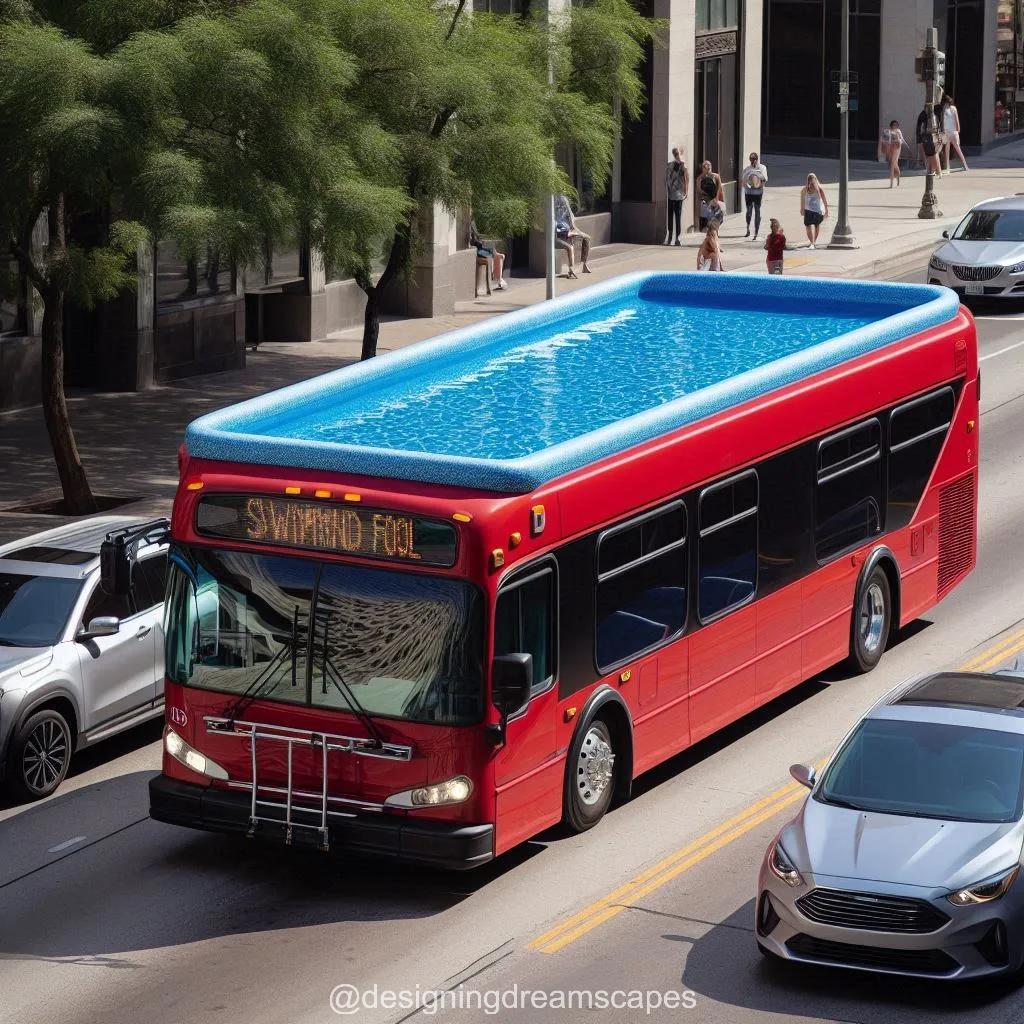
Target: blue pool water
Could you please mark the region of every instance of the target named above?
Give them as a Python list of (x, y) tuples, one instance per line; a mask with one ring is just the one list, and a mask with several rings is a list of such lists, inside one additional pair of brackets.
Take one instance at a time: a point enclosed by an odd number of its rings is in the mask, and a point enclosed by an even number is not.
[(554, 325), (534, 328), (509, 347), (494, 345), (463, 360), (454, 374), (443, 364), (412, 378), (405, 378), (353, 395), (333, 409), (307, 408), (294, 417), (282, 417), (265, 432), (280, 437), (490, 459), (510, 459), (525, 456), (692, 393), (875, 321), (892, 309), (872, 306), (838, 310), (770, 307), (738, 309), (709, 304), (699, 305), (639, 297), (607, 303)]
[(638, 273), (627, 275), (354, 365), (204, 416), (188, 427), (185, 444), (193, 457), (515, 493), (527, 493), (551, 479), (950, 320), (958, 314), (959, 300), (950, 290), (930, 286), (732, 274)]

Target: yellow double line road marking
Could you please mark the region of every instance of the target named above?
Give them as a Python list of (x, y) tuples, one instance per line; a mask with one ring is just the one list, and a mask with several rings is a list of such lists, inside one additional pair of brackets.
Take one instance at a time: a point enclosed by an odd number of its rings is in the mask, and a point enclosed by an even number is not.
[(609, 894), (540, 936), (529, 945), (531, 949), (547, 953), (555, 953), (595, 927), (615, 916), (664, 884), (794, 803), (804, 795), (805, 788), (794, 782), (776, 791), (672, 854)]
[[(595, 928), (613, 918), (665, 884), (803, 798), (807, 791), (799, 784), (792, 782), (751, 805), (741, 812), (665, 858), (604, 897), (563, 921), (531, 942), (529, 949), (549, 954), (556, 953)], [(1024, 649), (1024, 628), (1010, 635), (960, 666), (960, 671), (987, 671)]]

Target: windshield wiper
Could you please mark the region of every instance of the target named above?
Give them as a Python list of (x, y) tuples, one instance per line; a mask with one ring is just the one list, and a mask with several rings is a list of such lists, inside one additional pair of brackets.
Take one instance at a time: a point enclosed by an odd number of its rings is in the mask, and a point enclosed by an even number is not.
[(281, 646), (274, 656), (246, 689), (229, 708), (225, 713), (228, 722), (234, 722), (248, 704), (262, 696), (267, 682), (273, 680), (275, 687), (277, 681), (274, 677), (275, 669), (281, 662), (286, 652), (291, 653), (291, 674), (292, 686), (297, 685), (296, 668), (297, 635), (298, 631), (298, 605), (294, 610), (290, 637), (274, 635), (274, 639), (279, 640)]
[(324, 622), (324, 632), (322, 648), (322, 662), (323, 670), (322, 693), (327, 694), (326, 686), (328, 678), (339, 692), (345, 698), (353, 712), (370, 735), (377, 749), (383, 749), (385, 742), (383, 736), (370, 715), (357, 699), (341, 673), (328, 658), (328, 631), (331, 617), (329, 613), (325, 613)]
[(832, 797), (827, 795), (823, 795), (822, 799), (826, 803), (831, 805), (863, 812), (869, 809), (843, 799)]

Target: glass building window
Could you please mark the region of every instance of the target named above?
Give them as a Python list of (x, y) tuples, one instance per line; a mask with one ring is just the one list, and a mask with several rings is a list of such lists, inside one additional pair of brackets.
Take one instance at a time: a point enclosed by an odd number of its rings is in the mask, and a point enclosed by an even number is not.
[(156, 265), (156, 299), (159, 304), (174, 304), (194, 299), (233, 294), (233, 267), (215, 249), (209, 248), (191, 257), (181, 254), (173, 241), (165, 240), (158, 243)]
[(1024, 37), (1022, 29), (1022, 11), (1024, 0), (999, 0), (997, 11), (996, 42), (996, 76), (994, 122), (994, 132), (997, 136), (1024, 129)]
[(27, 279), (20, 269), (18, 262), (10, 254), (0, 253), (0, 334), (10, 333), (22, 334), (27, 332), (27, 309), (26, 305), (28, 293)]

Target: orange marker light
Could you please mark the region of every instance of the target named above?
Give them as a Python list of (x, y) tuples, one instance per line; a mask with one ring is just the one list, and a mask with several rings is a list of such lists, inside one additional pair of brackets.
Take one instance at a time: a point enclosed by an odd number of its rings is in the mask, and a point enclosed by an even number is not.
[(357, 502), (361, 501), (361, 495), (357, 493), (344, 493), (344, 500), (350, 502)]
[(513, 548), (519, 545), (522, 540), (522, 534), (518, 531), (514, 531), (509, 538), (509, 547)]
[(466, 513), (461, 512), (457, 512), (452, 514), (452, 519), (458, 522), (464, 523), (468, 523), (472, 521), (472, 516)]
[(546, 524), (546, 516), (544, 504), (537, 504), (531, 508), (531, 535), (536, 536), (540, 534), (544, 531)]
[(566, 709), (564, 713), (565, 721), (570, 721), (576, 716), (577, 712), (577, 707), (573, 706)]
[(331, 492), (326, 489), (316, 489), (314, 492), (315, 497), (320, 498), (331, 498)]
[(286, 486), (284, 489), (284, 493), (291, 495), (296, 495), (301, 494), (301, 488), (297, 486)]
[(631, 678), (631, 674), (632, 674), (630, 669), (626, 669), (621, 672), (619, 678), (621, 683), (627, 683)]
[(203, 489), (204, 485), (204, 482), (200, 480), (194, 480), (186, 483), (186, 489), (190, 491), (197, 491)]
[(492, 569), (497, 569), (504, 565), (505, 559), (503, 549), (497, 548), (492, 550), (490, 558)]
[(974, 431), (976, 425), (975, 420), (972, 419), (967, 421), (967, 432), (970, 433)]

